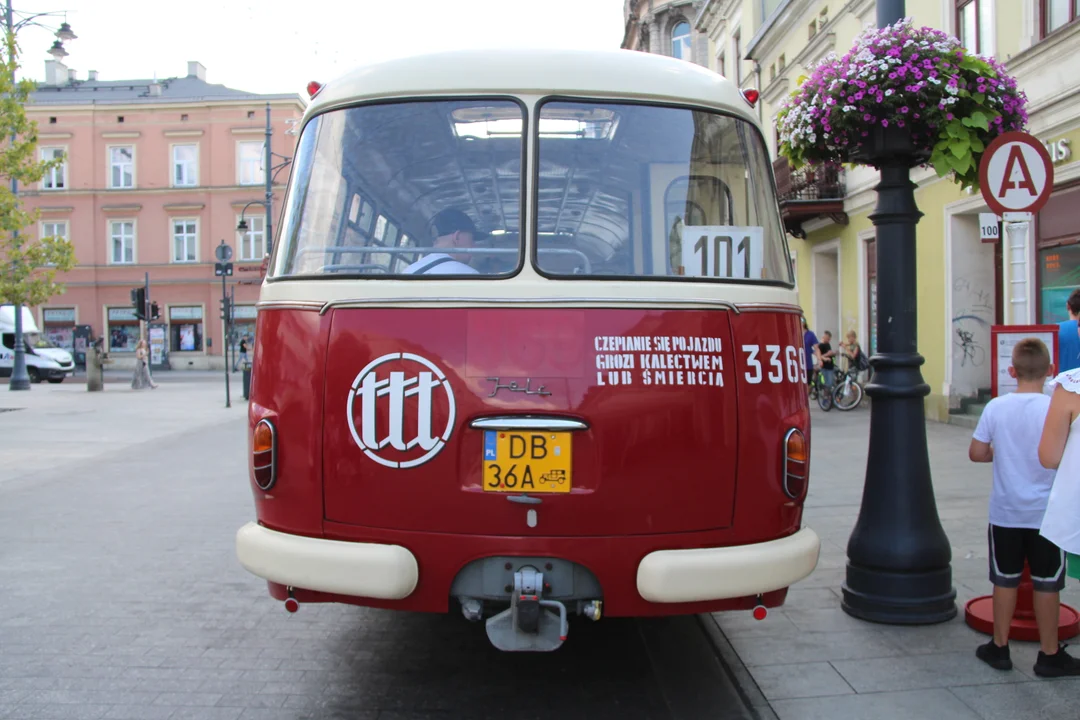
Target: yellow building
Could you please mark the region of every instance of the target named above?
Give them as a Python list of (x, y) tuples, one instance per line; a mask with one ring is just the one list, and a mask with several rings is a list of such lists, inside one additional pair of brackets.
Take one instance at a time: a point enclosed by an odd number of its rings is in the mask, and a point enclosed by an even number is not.
[[(959, 37), (967, 48), (1002, 61), (1028, 96), (1029, 132), (1045, 143), (1055, 164), (1054, 191), (1046, 207), (1028, 222), (1011, 227), (1002, 243), (982, 242), (979, 213), (990, 213), (980, 194), (963, 191), (949, 178), (938, 178), (932, 169), (913, 169), (917, 204), (924, 215), (918, 225), (918, 349), (926, 360), (921, 372), (932, 390), (926, 401), (927, 418), (970, 424), (973, 419), (965, 414), (991, 387), (990, 325), (1052, 323), (1066, 319), (1065, 297), (1080, 284), (1080, 158), (1074, 152), (1080, 142), (1080, 75), (1069, 69), (1080, 56), (1080, 3), (1037, 0), (907, 0), (906, 10), (916, 26), (932, 26)], [(863, 30), (876, 26), (875, 0), (704, 0), (669, 4), (697, 9), (692, 21), (692, 60), (762, 93), (757, 109), (771, 152), (802, 303), (812, 330), (830, 330), (836, 339), (853, 329), (868, 352), (875, 349), (876, 269), (873, 226), (869, 218), (876, 202), (877, 170), (860, 166), (842, 173), (794, 172), (776, 153), (775, 117), (781, 104), (813, 64), (831, 53), (844, 54)], [(670, 54), (671, 42), (641, 47), (632, 28), (641, 12), (627, 15), (627, 47)], [(646, 5), (654, 17), (669, 3), (627, 0), (627, 7)]]

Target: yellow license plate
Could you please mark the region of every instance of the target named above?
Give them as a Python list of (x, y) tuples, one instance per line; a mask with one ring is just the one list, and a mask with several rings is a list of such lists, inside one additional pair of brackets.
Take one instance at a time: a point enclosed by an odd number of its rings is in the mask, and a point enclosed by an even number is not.
[(483, 491), (495, 492), (569, 493), (571, 488), (571, 470), (572, 464), (571, 433), (566, 432), (485, 430), (483, 449)]

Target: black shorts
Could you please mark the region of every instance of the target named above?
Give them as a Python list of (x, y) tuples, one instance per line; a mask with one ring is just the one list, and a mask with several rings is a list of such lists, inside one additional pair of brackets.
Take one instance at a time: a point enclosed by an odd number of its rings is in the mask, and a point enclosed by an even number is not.
[(1063, 551), (1033, 528), (1017, 528), (996, 526), (991, 524), (988, 528), (989, 556), (989, 579), (993, 585), (1005, 588), (1015, 588), (1019, 586), (1026, 559), (1029, 567), (1034, 590), (1042, 592), (1060, 592), (1065, 586), (1065, 556)]

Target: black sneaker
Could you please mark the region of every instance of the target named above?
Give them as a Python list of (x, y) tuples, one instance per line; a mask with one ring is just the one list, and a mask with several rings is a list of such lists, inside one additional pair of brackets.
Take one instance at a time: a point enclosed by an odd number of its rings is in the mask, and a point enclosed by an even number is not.
[(1060, 645), (1058, 651), (1052, 655), (1048, 655), (1040, 650), (1034, 668), (1034, 672), (1041, 677), (1063, 677), (1080, 676), (1080, 661), (1066, 653), (1065, 649), (1066, 645)]
[(976, 651), (976, 655), (978, 658), (992, 667), (999, 670), (1008, 670), (1012, 669), (1012, 662), (1010, 656), (1010, 650), (1008, 645), (1003, 647), (997, 646), (992, 638), (988, 643), (979, 646)]

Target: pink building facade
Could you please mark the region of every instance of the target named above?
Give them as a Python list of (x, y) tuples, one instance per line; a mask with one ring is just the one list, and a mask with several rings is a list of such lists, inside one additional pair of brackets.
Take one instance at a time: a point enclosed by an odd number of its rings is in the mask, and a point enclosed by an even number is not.
[[(292, 157), (296, 138), (290, 131), (306, 105), (299, 94), (257, 95), (206, 83), (204, 66), (190, 62), (187, 76), (158, 80), (101, 81), (93, 71), (85, 81), (56, 61), (48, 61), (48, 80), (35, 91), (27, 111), (38, 124), (39, 152), (44, 159), (64, 154), (65, 164), (33, 186), (18, 188), (27, 208), (40, 209), (39, 234), (67, 236), (75, 247), (77, 267), (61, 276), (67, 291), (33, 310), (39, 326), (56, 344), (80, 352), (88, 329), (94, 339), (102, 337), (116, 368), (130, 367), (140, 332), (150, 341), (154, 367), (173, 370), (222, 369), (243, 336), (251, 347), (261, 265), (266, 254), (265, 161), (266, 107), (270, 106), (273, 167)], [(214, 272), (215, 248), (223, 241), (232, 248), (233, 276), (226, 278), (227, 291), (235, 297), (234, 335), (227, 338), (221, 314), (222, 281)], [(160, 316), (141, 326), (134, 314), (131, 292), (147, 279)], [(278, 171), (273, 186), (271, 230), (277, 229), (289, 167)], [(249, 230), (237, 231), (242, 212)]]

